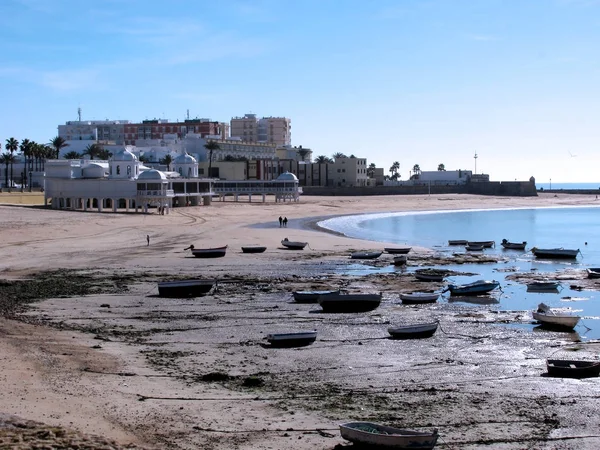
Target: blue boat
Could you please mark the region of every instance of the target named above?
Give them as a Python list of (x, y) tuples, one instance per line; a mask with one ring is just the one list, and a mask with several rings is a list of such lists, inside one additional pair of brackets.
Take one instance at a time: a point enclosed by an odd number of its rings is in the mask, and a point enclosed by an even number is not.
[(500, 283), (494, 280), (490, 281), (486, 280), (478, 280), (469, 284), (459, 285), (449, 284), (446, 290), (450, 291), (451, 295), (478, 295), (487, 293), (499, 287)]

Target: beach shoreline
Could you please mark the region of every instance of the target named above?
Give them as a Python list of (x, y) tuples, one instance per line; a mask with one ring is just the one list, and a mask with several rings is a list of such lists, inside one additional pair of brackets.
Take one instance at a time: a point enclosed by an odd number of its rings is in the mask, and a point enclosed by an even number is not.
[[(334, 282), (349, 287), (379, 285), (390, 302), (399, 282), (380, 276), (358, 280), (335, 274), (345, 266), (350, 251), (383, 245), (351, 238), (318, 226), (319, 221), (363, 211), (374, 213), (396, 210), (423, 211), (433, 203), (447, 210), (459, 209), (596, 205), (594, 196), (542, 195), (534, 198), (441, 195), (438, 203), (425, 196), (339, 198), (308, 197), (295, 204), (217, 202), (208, 207), (174, 209), (170, 215), (110, 214), (0, 207), (1, 267), (4, 280), (21, 280), (36, 273), (58, 268), (133, 280), (123, 292), (93, 293), (78, 299), (54, 297), (32, 304), (17, 320), (0, 320), (0, 345), (5, 364), (0, 367), (0, 378), (10, 385), (1, 411), (130, 443), (168, 448), (228, 448), (227, 437), (236, 429), (235, 448), (287, 448), (293, 442), (296, 449), (331, 448), (343, 442), (335, 430), (342, 417), (361, 417), (360, 407), (353, 400), (341, 405), (314, 400), (299, 402), (289, 390), (297, 383), (298, 389), (326, 396), (316, 385), (293, 374), (301, 368), (314, 370), (321, 386), (332, 384), (328, 396), (336, 397), (335, 389), (351, 389), (367, 405), (373, 401), (362, 383), (342, 368), (331, 374), (324, 367), (345, 365), (328, 351), (345, 341), (342, 353), (355, 352), (356, 366), (362, 362), (374, 385), (385, 385), (381, 374), (366, 369), (381, 362), (370, 353), (379, 351), (389, 359), (395, 350), (386, 342), (371, 348), (369, 338), (378, 323), (393, 320), (398, 313), (394, 305), (382, 310), (382, 318), (349, 319), (359, 341), (351, 341), (346, 328), (287, 301), (291, 289), (318, 288)], [(537, 366), (501, 341), (508, 331), (480, 330), (479, 320), (506, 320), (508, 316), (481, 312), (482, 318), (460, 322), (469, 311), (454, 305), (429, 309), (451, 332), (498, 336), (479, 348), (497, 356), (502, 350), (519, 359), (523, 386), (536, 384)], [(277, 354), (262, 346), (258, 338), (272, 329), (270, 314), (297, 324), (317, 324), (329, 338), (302, 351)], [(158, 279), (195, 276), (199, 273), (230, 281), (211, 299), (165, 302), (152, 293)], [(436, 419), (416, 405), (412, 420), (394, 419), (414, 427), (443, 426), (449, 442), (461, 442), (451, 431), (450, 418)], [(493, 387), (457, 388), (448, 380), (460, 413), (470, 412), (469, 402)], [(182, 250), (192, 242), (197, 248), (229, 245), (227, 256), (213, 260), (196, 260)], [(427, 347), (414, 346), (404, 351), (448, 372), (462, 373), (459, 365), (444, 363)], [(548, 339), (509, 332), (523, 354), (543, 353)], [(397, 383), (407, 383), (420, 372), (408, 362), (390, 359)], [(280, 240), (287, 237), (311, 243), (311, 251), (297, 252), (281, 249)], [(460, 359), (451, 339), (444, 343), (435, 341), (444, 360)], [(552, 427), (544, 426), (542, 435), (524, 426), (510, 432), (543, 440), (552, 435)], [(413, 395), (422, 400), (440, 374), (425, 377)], [(268, 251), (249, 260), (239, 245), (267, 245)], [(494, 414), (505, 412), (500, 400), (502, 393), (514, 392), (503, 384), (489, 406)], [(217, 401), (203, 401), (202, 413), (193, 404), (155, 398), (221, 398)], [(228, 376), (222, 383), (190, 382), (214, 372)], [(249, 390), (242, 382), (258, 374), (265, 386), (258, 391)], [(548, 418), (516, 401), (536, 425)], [(409, 398), (379, 389), (377, 395), (411, 403)], [(170, 423), (170, 432), (152, 432), (151, 424)], [(288, 228), (279, 228), (276, 216), (289, 217)], [(471, 434), (462, 448), (476, 448), (477, 442)], [(403, 313), (417, 320), (420, 311), (411, 308)], [(576, 426), (564, 418), (563, 429), (575, 431)], [(218, 419), (226, 414), (232, 419), (225, 427)], [(495, 436), (492, 431), (480, 424), (477, 430)], [(548, 409), (562, 418), (555, 406), (545, 405)], [(478, 354), (468, 351), (467, 359), (476, 360)], [(525, 441), (517, 439), (511, 448), (518, 448)], [(389, 418), (390, 411), (384, 408), (378, 413)], [(110, 374), (135, 373), (135, 378)], [(560, 334), (551, 339), (567, 342)], [(470, 368), (476, 376), (480, 369)]]

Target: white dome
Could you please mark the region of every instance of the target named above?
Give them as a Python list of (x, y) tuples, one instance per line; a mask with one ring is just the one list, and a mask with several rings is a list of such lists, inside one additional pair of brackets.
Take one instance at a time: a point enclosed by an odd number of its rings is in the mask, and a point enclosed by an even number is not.
[(112, 159), (114, 161), (136, 161), (137, 157), (132, 153), (126, 149), (124, 149), (115, 155), (114, 155)]
[(165, 180), (167, 179), (164, 173), (160, 171), (153, 169), (142, 172), (138, 177), (138, 180)]
[(82, 169), (82, 176), (85, 178), (103, 178), (105, 173), (108, 170), (100, 164), (96, 163), (90, 163)]
[(179, 155), (174, 161), (175, 164), (193, 164), (197, 163), (196, 159), (194, 158), (190, 155), (186, 153), (185, 154)]
[(277, 180), (298, 181), (298, 178), (293, 173), (289, 172), (285, 172), (278, 176)]

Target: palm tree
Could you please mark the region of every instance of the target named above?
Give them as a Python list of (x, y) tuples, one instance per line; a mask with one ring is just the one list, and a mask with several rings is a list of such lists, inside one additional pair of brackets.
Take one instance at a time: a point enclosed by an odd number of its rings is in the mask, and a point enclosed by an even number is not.
[[(21, 152), (25, 158), (25, 162), (24, 171), (27, 172), (27, 170), (32, 173), (33, 169), (33, 151), (35, 147), (36, 143), (27, 139), (23, 139), (20, 145)], [(29, 166), (29, 168), (26, 167)]]
[(446, 169), (445, 170), (445, 165), (442, 163), (441, 162), (438, 166), (437, 170), (440, 171), (445, 171)]
[[(167, 170), (170, 171), (170, 166), (173, 161), (172, 155), (168, 154), (158, 162), (161, 164), (163, 164), (167, 166)], [(210, 173), (210, 168), (209, 170)], [(210, 165), (208, 166), (210, 167)]]
[(4, 164), (6, 166), (5, 175), (5, 186), (9, 187), (9, 183), (8, 178), (9, 167), (12, 162), (13, 159), (10, 153), (6, 152), (1, 155), (0, 156), (0, 164)]
[(335, 160), (343, 158), (347, 158), (347, 157), (344, 153), (338, 152), (337, 152), (332, 155), (332, 156)]
[(367, 176), (370, 178), (374, 178), (375, 174), (375, 171), (376, 167), (375, 163), (372, 163), (368, 166), (367, 171)]
[(419, 164), (415, 164), (413, 167), (413, 176), (416, 178), (418, 178), (418, 176), (421, 172), (421, 170)]
[[(10, 175), (11, 173), (10, 180), (10, 186), (11, 188), (14, 183), (13, 172), (13, 165), (15, 160), (14, 156), (14, 152), (18, 150), (19, 148), (19, 143), (15, 138), (11, 137), (12, 138), (6, 139), (5, 149), (6, 148), (10, 153), (11, 158), (10, 167)], [(10, 188), (9, 191), (10, 193)]]
[(353, 154), (352, 153), (349, 157), (349, 158), (356, 159), (356, 156)]
[(87, 146), (84, 150), (83, 155), (88, 155), (90, 158), (90, 160), (95, 160), (98, 155), (100, 151), (102, 148), (99, 144), (95, 143), (94, 143), (87, 145)]
[(400, 163), (397, 161), (395, 161), (390, 168), (389, 171), (392, 175), (390, 177), (391, 180), (397, 180), (399, 176), (398, 171), (400, 167)]
[(150, 161), (149, 155), (143, 154), (139, 156), (138, 160), (142, 163), (149, 163)]
[(97, 154), (98, 154), (98, 158), (101, 160), (106, 160), (110, 159), (113, 155), (113, 153), (106, 149), (104, 149), (101, 145), (100, 147)]
[(82, 155), (75, 151), (69, 151), (63, 155), (64, 159), (72, 159), (72, 160), (76, 159), (80, 159)]
[(297, 149), (297, 153), (300, 157), (300, 161), (305, 161), (306, 157), (310, 151), (310, 150), (302, 148), (302, 146), (301, 146)]
[(320, 164), (328, 163), (332, 163), (333, 162), (332, 159), (324, 155), (320, 155), (316, 158), (315, 158), (314, 162)]
[(50, 144), (55, 151), (55, 159), (59, 159), (60, 150), (65, 147), (69, 145), (66, 142), (62, 137), (58, 136), (50, 140)]
[(209, 178), (211, 176), (212, 166), (213, 151), (215, 150), (219, 150), (220, 148), (219, 144), (217, 142), (213, 141), (208, 141), (204, 146), (209, 152), (209, 159), (208, 174)]

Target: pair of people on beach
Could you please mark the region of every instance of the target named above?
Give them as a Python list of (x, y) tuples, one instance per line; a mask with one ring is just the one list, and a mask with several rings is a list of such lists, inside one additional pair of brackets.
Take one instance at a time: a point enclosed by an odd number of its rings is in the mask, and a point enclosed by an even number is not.
[(287, 217), (282, 218), (280, 215), (279, 219), (279, 223), (280, 227), (287, 227), (287, 223), (288, 221)]

